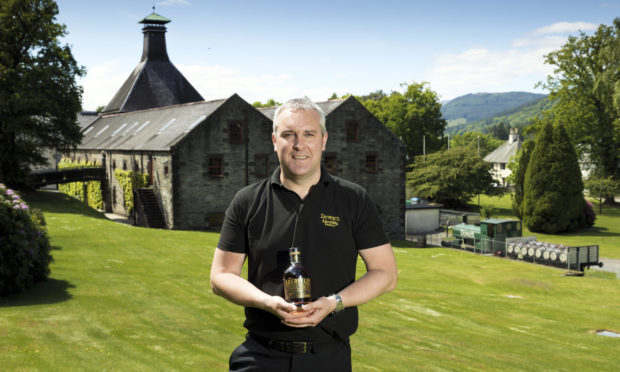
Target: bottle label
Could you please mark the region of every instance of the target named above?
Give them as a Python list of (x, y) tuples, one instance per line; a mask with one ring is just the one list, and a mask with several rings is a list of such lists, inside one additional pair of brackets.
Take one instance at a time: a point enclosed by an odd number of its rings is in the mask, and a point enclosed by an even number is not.
[(291, 300), (310, 299), (311, 289), (311, 282), (310, 278), (289, 278), (285, 280), (285, 289), (286, 297)]

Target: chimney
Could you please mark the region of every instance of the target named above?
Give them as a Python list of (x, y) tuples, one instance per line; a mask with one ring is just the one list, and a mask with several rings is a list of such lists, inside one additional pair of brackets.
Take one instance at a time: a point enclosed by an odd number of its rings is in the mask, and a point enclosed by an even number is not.
[(145, 25), (142, 29), (144, 35), (143, 48), (143, 53), (141, 58), (141, 62), (147, 59), (162, 61), (170, 61), (167, 53), (165, 36), (166, 30), (165, 24), (169, 23), (171, 19), (168, 19), (155, 13), (153, 13), (138, 22)]
[(142, 56), (139, 63), (108, 104), (103, 110), (104, 114), (136, 111), (192, 102), (203, 101), (202, 97), (170, 61), (167, 52), (165, 36), (166, 30), (165, 26), (170, 20), (153, 12), (138, 23), (144, 24), (142, 31), (144, 35)]
[(518, 128), (511, 128), (509, 134), (509, 143), (511, 144), (519, 141), (519, 133)]

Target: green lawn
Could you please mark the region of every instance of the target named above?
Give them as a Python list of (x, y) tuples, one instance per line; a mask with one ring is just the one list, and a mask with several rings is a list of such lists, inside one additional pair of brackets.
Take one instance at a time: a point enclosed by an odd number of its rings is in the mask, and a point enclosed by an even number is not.
[[(600, 257), (620, 259), (620, 207), (616, 207), (603, 206), (603, 213), (599, 215), (599, 206), (598, 202), (593, 201), (594, 207), (597, 217), (594, 226), (590, 228), (582, 228), (568, 233), (554, 234), (546, 234), (531, 232), (524, 226), (523, 236), (532, 235), (536, 236), (538, 241), (543, 241), (562, 244), (570, 246), (599, 245), (599, 253)], [(480, 205), (493, 204), (498, 209), (498, 213), (497, 217), (515, 219), (511, 207), (511, 195), (505, 195), (500, 198), (482, 195), (480, 199)], [(471, 202), (477, 204), (477, 198), (474, 198)]]
[[(135, 371), (224, 371), (231, 351), (243, 340), (243, 310), (212, 294), (208, 284), (209, 270), (218, 233), (153, 230), (114, 223), (72, 199), (57, 193), (40, 192), (27, 198), (32, 204), (44, 210), (55, 251), (51, 278), (27, 293), (0, 299), (0, 371), (80, 371), (84, 370)], [(567, 277), (562, 270), (528, 263), (477, 255), (447, 248), (413, 249), (405, 242), (393, 242), (399, 267), (399, 284), (396, 290), (360, 308), (360, 328), (352, 340), (354, 371), (466, 370), (587, 371), (613, 371), (620, 365), (620, 339), (600, 336), (594, 331), (605, 329), (620, 333), (620, 284), (611, 274), (590, 271), (585, 277)], [(610, 235), (620, 228), (610, 224)]]

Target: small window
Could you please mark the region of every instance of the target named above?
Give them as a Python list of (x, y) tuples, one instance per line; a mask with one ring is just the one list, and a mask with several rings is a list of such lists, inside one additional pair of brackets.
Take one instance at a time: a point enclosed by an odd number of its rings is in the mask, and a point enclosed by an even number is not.
[(347, 137), (347, 141), (352, 142), (357, 142), (359, 139), (359, 127), (357, 122), (355, 121), (347, 121), (346, 124)]
[(336, 156), (334, 155), (326, 155), (324, 158), (324, 165), (327, 170), (330, 174), (335, 174), (336, 172)]
[(209, 159), (209, 176), (214, 177), (219, 177), (223, 176), (222, 158), (216, 157)]
[(366, 158), (366, 171), (369, 173), (376, 173), (377, 171), (377, 156), (375, 155), (367, 155)]
[(123, 170), (127, 170), (127, 161), (125, 160), (123, 160)]
[(233, 123), (229, 125), (229, 135), (230, 143), (233, 144), (241, 144), (243, 141), (243, 128), (241, 124), (237, 123)]
[(112, 169), (115, 170), (116, 168), (116, 162), (114, 158), (112, 161)]
[(506, 169), (506, 163), (500, 163), (500, 169), (502, 170)]
[(258, 177), (264, 177), (268, 175), (269, 175), (269, 156), (267, 155), (256, 155), (255, 160), (255, 175)]
[(168, 175), (169, 171), (169, 169), (168, 165), (165, 165), (164, 168), (164, 175)]
[(134, 160), (134, 171), (138, 171), (140, 170), (139, 165), (137, 161), (138, 160)]
[(116, 203), (116, 186), (113, 186), (112, 191), (112, 202), (114, 206)]

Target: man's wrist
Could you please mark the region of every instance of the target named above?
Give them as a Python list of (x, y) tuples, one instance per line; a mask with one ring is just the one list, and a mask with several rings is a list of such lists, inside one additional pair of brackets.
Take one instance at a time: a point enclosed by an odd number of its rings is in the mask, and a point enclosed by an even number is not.
[(335, 302), (335, 307), (331, 313), (332, 315), (335, 314), (344, 310), (344, 307), (341, 296), (339, 295), (340, 294), (334, 293), (329, 296), (328, 297), (332, 298)]

